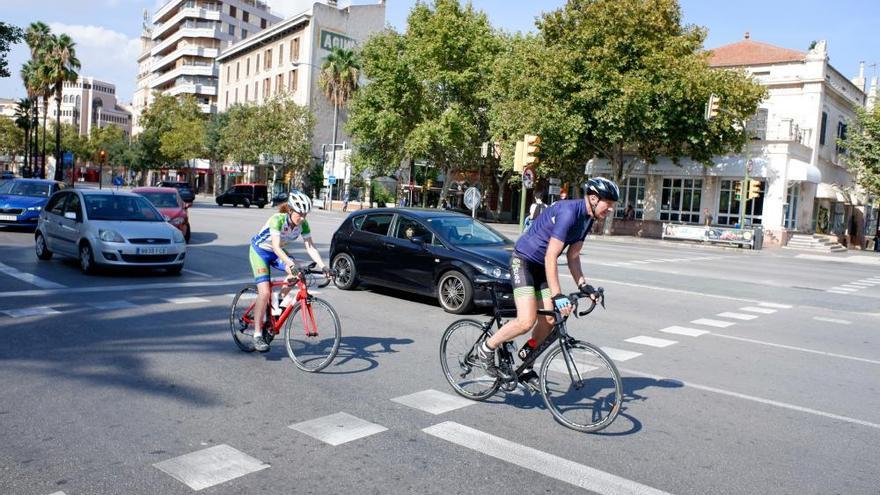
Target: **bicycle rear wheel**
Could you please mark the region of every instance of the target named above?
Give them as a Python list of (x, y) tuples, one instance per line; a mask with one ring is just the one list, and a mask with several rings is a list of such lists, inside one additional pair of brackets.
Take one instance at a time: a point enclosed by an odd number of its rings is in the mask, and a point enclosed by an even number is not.
[(318, 372), (330, 364), (336, 355), (341, 341), (341, 324), (338, 316), (330, 304), (320, 298), (313, 298), (307, 303), (297, 302), (285, 323), (284, 338), (289, 357), (299, 369), (309, 372)]
[(242, 351), (251, 352), (255, 350), (253, 342), (254, 327), (253, 320), (254, 315), (253, 308), (256, 301), (257, 293), (256, 285), (249, 285), (240, 290), (233, 300), (230, 313), (230, 329), (234, 340), (236, 344)]
[(594, 432), (604, 429), (613, 422), (620, 410), (623, 395), (620, 375), (612, 360), (598, 347), (585, 342), (566, 343), (562, 341), (559, 346), (550, 351), (541, 366), (541, 393), (546, 405), (557, 421), (569, 428), (583, 432)]
[(482, 324), (474, 320), (464, 319), (452, 323), (446, 330), (441, 338), (440, 353), (441, 367), (448, 382), (459, 395), (477, 401), (484, 400), (496, 393), (500, 386), (500, 381), (490, 376), (477, 362), (475, 353), (476, 347), (482, 343), (485, 337)]

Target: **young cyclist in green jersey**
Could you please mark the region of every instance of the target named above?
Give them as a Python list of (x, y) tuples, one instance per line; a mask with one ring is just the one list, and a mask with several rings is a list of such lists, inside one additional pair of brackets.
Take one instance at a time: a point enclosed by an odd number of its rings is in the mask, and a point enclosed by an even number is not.
[[(258, 234), (252, 238), (249, 250), (250, 261), (255, 279), (258, 294), (254, 312), (254, 343), (256, 351), (263, 352), (269, 351), (269, 346), (262, 335), (262, 325), (271, 294), (270, 275), (270, 267), (285, 271), (293, 278), (297, 265), (284, 248), (291, 242), (302, 237), (308, 255), (329, 278), (331, 271), (324, 263), (318, 250), (312, 241), (310, 228), (306, 218), (311, 208), (311, 199), (299, 190), (292, 190), (288, 197), (288, 201), (279, 208), (279, 212), (272, 215)], [(282, 297), (291, 289), (287, 288)]]

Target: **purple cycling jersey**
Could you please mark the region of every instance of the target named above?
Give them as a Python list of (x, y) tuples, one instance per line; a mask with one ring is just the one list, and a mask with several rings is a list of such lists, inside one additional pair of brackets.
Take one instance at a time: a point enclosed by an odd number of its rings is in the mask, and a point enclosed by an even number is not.
[(583, 241), (588, 233), (593, 223), (593, 219), (588, 214), (584, 199), (559, 200), (542, 212), (527, 231), (520, 237), (515, 246), (516, 251), (523, 258), (531, 262), (543, 265), (550, 239), (554, 238), (563, 242), (565, 248), (575, 243)]

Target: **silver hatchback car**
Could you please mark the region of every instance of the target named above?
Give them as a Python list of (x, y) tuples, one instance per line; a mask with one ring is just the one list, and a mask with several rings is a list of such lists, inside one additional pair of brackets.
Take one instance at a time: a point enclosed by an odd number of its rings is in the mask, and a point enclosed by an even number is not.
[(35, 233), (35, 251), (40, 260), (49, 260), (54, 253), (78, 258), (83, 273), (93, 273), (98, 266), (119, 266), (164, 268), (175, 274), (182, 272), (186, 251), (186, 245), (182, 232), (165, 221), (163, 216), (147, 199), (132, 193), (106, 190), (68, 189), (54, 194), (49, 200), (40, 215)]

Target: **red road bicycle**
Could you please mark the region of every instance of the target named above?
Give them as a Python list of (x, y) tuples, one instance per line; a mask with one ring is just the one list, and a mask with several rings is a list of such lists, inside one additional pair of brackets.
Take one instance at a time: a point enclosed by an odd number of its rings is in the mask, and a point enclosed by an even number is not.
[[(315, 288), (327, 287), (331, 279), (323, 277), (322, 272), (314, 269), (317, 264), (313, 263), (298, 271), (294, 277), (283, 280), (270, 282), (272, 292), (287, 287), (296, 292), (290, 304), (277, 317), (272, 314), (271, 308), (267, 306), (265, 320), (262, 326), (264, 339), (269, 343), (283, 331), (283, 338), (288, 355), (293, 362), (299, 369), (309, 372), (317, 372), (329, 365), (337, 354), (341, 339), (341, 325), (338, 315), (329, 303), (309, 293), (309, 287), (316, 284), (317, 278), (313, 275), (320, 275), (325, 280)], [(239, 291), (233, 300), (230, 316), (230, 326), (234, 341), (242, 351), (251, 352), (255, 350), (253, 341), (254, 325), (254, 310), (256, 306), (257, 292), (256, 285), (248, 285)]]

